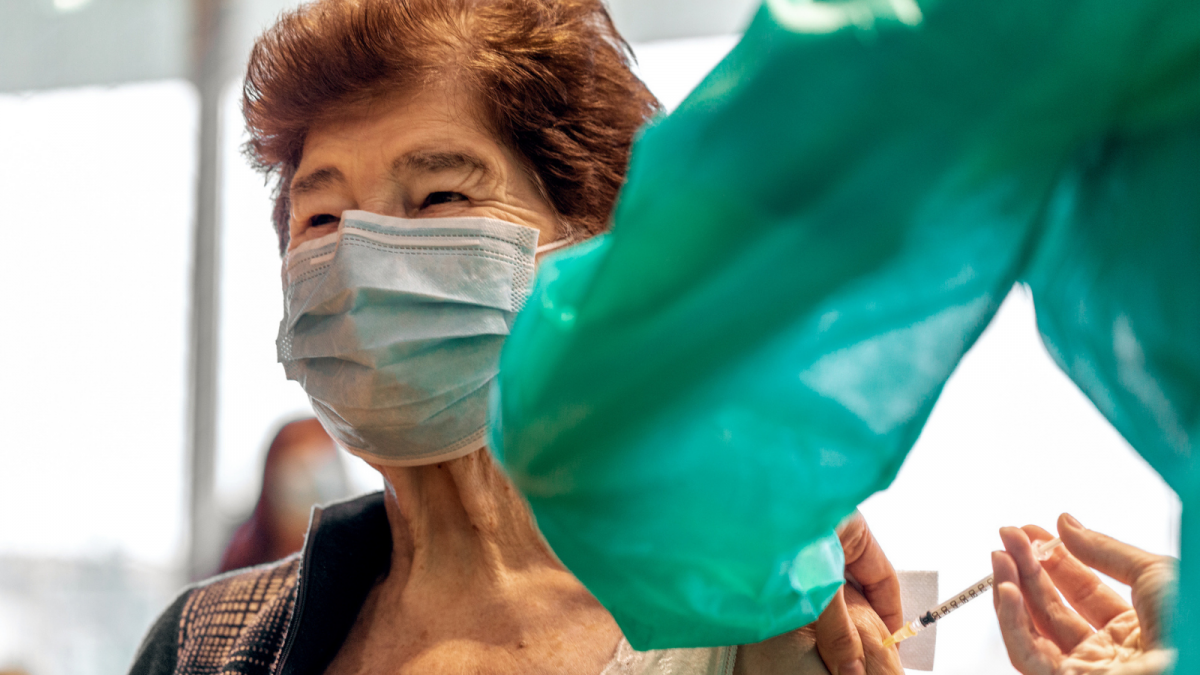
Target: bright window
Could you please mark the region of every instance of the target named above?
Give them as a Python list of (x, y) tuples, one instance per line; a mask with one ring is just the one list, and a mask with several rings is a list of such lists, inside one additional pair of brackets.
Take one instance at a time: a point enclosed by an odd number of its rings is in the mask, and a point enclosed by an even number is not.
[(189, 84), (170, 81), (127, 86), (0, 96), (0, 178), (9, 225), (4, 232), (6, 259), (0, 267), (4, 334), (0, 360), (0, 415), (6, 435), (0, 449), (0, 669), (19, 664), (34, 673), (115, 673), (126, 669), (142, 632), (178, 586), (185, 534), (184, 445), (190, 245), (196, 152), (197, 99)]

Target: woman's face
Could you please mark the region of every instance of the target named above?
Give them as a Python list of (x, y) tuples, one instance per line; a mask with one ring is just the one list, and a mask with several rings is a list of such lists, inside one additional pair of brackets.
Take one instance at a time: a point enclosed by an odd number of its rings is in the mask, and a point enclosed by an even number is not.
[(557, 216), (522, 169), (516, 157), (488, 133), (468, 96), (434, 90), (376, 100), (310, 129), (291, 188), (290, 248), (337, 230), (342, 211), (361, 210), (402, 218), (489, 217), (539, 229), (539, 244), (555, 240)]

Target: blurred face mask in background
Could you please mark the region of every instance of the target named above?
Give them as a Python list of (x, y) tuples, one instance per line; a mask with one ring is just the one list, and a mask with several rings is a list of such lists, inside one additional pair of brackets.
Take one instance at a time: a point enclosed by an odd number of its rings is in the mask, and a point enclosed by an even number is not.
[[(372, 463), (393, 466), (425, 465), (464, 456), (484, 446), (490, 384), (497, 375), (501, 347), (531, 288), (538, 233), (537, 229), (488, 218), (394, 218), (361, 211), (346, 211), (337, 232), (303, 244), (288, 253), (283, 263), (284, 315), (277, 341), (277, 355), (289, 378), (302, 384), (324, 429), (344, 448)], [(562, 245), (554, 242), (542, 248), (548, 250)]]

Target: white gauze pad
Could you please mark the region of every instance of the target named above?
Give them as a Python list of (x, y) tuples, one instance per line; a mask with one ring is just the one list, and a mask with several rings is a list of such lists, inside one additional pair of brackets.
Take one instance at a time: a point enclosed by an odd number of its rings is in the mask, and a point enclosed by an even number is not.
[[(904, 622), (915, 620), (919, 614), (938, 604), (938, 571), (898, 571)], [(902, 666), (907, 669), (926, 671), (933, 671), (936, 640), (937, 624), (935, 623), (913, 637), (899, 643), (898, 648)]]

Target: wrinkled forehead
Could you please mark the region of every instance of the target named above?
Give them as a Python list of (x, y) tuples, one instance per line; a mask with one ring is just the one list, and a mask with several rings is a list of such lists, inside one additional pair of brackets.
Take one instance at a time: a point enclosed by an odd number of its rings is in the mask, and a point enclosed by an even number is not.
[[(282, 187), (290, 193), (295, 177), (312, 172), (317, 154), (335, 145), (338, 153), (377, 149), (386, 154), (388, 163), (402, 161), (419, 170), (433, 170), (461, 165), (470, 166), (498, 177), (520, 173), (547, 204), (553, 204), (542, 180), (541, 169), (504, 134), (499, 133), (484, 99), (464, 83), (447, 82), (423, 87), (407, 86), (365, 93), (330, 105), (329, 109), (316, 116), (305, 136), (303, 146)], [(423, 146), (426, 151), (413, 151)]]
[(317, 111), (307, 129), (301, 151), (296, 158), (296, 165), (303, 163), (305, 153), (310, 147), (314, 138), (321, 139), (344, 134), (351, 129), (364, 131), (371, 142), (382, 142), (391, 136), (419, 131), (461, 134), (485, 138), (498, 145), (505, 145), (481, 97), (463, 83), (447, 82), (428, 86), (378, 86), (331, 103), (323, 110)]

